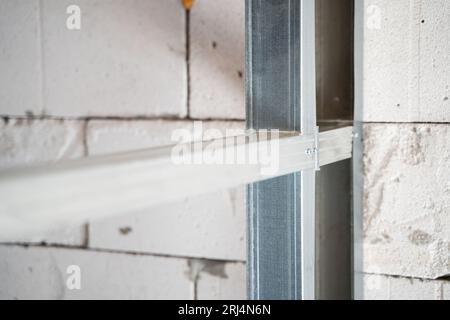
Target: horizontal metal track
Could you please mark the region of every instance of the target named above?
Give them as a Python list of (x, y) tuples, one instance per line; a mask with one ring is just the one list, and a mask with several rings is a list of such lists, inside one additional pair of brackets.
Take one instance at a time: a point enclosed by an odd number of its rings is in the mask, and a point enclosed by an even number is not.
[[(315, 148), (315, 136), (304, 136), (294, 132), (284, 132), (279, 134), (279, 171), (269, 175), (263, 173), (263, 166), (259, 164), (175, 164), (172, 155), (174, 146), (170, 146), (112, 155), (75, 160), (51, 165), (11, 170), (0, 173), (0, 232), (5, 235), (61, 224), (80, 223), (108, 216), (132, 212), (148, 208), (152, 206), (209, 192), (234, 187), (296, 172), (315, 167), (315, 154), (310, 152)], [(319, 134), (319, 162), (321, 166), (349, 158), (352, 151), (352, 126), (325, 132)], [(221, 149), (226, 155), (231, 147), (236, 151), (240, 148), (263, 147), (271, 138), (265, 139), (257, 132), (236, 139), (238, 145), (212, 148), (213, 145), (222, 145), (217, 140), (183, 145), (195, 154), (203, 154), (208, 151)]]

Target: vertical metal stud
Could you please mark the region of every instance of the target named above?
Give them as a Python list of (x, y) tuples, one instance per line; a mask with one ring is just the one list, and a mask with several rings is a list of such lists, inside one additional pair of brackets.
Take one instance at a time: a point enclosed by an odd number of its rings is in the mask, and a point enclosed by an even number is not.
[[(301, 101), (300, 105), (301, 113), (301, 132), (304, 134), (314, 134), (318, 135), (318, 130), (316, 116), (316, 90), (315, 47), (315, 0), (301, 0), (301, 33), (300, 31), (301, 43), (300, 74), (301, 80), (300, 91)], [(301, 271), (302, 281), (302, 299), (307, 300), (315, 299), (316, 268), (315, 263), (315, 187), (316, 170), (320, 170), (316, 164), (316, 169), (306, 170), (301, 173), (301, 245), (302, 267)], [(316, 157), (318, 157), (318, 150), (316, 150)]]
[[(249, 129), (273, 129), (301, 131), (306, 134), (313, 134), (316, 127), (315, 100), (315, 46), (314, 35), (315, 13), (314, 0), (246, 0), (246, 87), (247, 123)], [(313, 169), (248, 186), (248, 293), (250, 299), (313, 299), (315, 290), (314, 217), (314, 202), (315, 172)]]

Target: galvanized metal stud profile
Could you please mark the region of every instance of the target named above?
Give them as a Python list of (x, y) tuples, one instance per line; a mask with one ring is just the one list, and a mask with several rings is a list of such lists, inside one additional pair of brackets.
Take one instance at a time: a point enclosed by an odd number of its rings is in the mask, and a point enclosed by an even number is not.
[[(316, 124), (315, 109), (315, 61), (314, 34), (315, 12), (314, 0), (246, 0), (246, 96), (248, 129), (274, 129), (300, 131), (304, 134), (314, 134)], [(314, 169), (250, 185), (248, 191), (248, 294), (250, 299), (314, 299)]]

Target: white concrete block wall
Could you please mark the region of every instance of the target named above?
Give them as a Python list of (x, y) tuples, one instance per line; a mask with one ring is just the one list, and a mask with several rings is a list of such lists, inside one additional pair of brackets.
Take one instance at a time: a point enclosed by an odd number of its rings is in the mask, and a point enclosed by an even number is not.
[(421, 13), (421, 19), (420, 52), (420, 114), (421, 120), (425, 121), (450, 122), (450, 60), (449, 56), (450, 48), (450, 27), (449, 23), (450, 15), (450, 2), (443, 0), (432, 0), (428, 2), (422, 0)]
[[(244, 188), (226, 190), (183, 200), (175, 203), (162, 205), (136, 214), (112, 218), (105, 221), (95, 222), (90, 225), (90, 246), (95, 248), (112, 249), (119, 249), (128, 251), (149, 252), (159, 254), (225, 260), (236, 260), (245, 261), (245, 193)], [(90, 121), (87, 128), (87, 145), (90, 155), (106, 154), (113, 152), (152, 147), (171, 143), (171, 133), (178, 128), (193, 130), (193, 122), (186, 121)], [(205, 132), (212, 127), (220, 130), (225, 133), (226, 129), (244, 129), (243, 122), (205, 122), (203, 125)]]
[[(0, 267), (2, 271), (0, 275), (0, 297), (11, 299), (191, 299), (192, 284), (188, 277), (189, 269), (187, 260), (183, 259), (131, 255), (127, 254), (105, 253), (82, 250), (47, 248), (26, 248), (14, 247), (0, 247)], [(72, 273), (68, 273), (68, 267), (74, 265), (80, 267), (81, 290), (69, 290), (66, 284)]]
[[(198, 299), (245, 299), (246, 295), (245, 283), (245, 263), (229, 263), (222, 261), (198, 260), (186, 258), (157, 256), (145, 254), (132, 254), (123, 252), (99, 251), (63, 248), (39, 247), (7, 246), (1, 245), (0, 250), (0, 267), (2, 271), (0, 275), (0, 299), (167, 299), (185, 299), (189, 300)], [(72, 290), (66, 285), (74, 273), (68, 268), (72, 266), (79, 267), (80, 283), (80, 290)]]
[[(84, 140), (84, 124), (79, 121), (45, 120), (21, 119), (6, 119), (0, 120), (0, 170), (47, 163), (62, 160), (82, 157), (85, 153)], [(23, 230), (16, 230), (18, 233), (17, 237), (11, 238), (0, 233), (0, 242), (23, 242), (40, 243), (42, 242), (78, 246), (84, 245), (86, 237), (85, 226), (56, 226), (50, 230), (35, 230), (33, 226), (29, 228), (24, 227)], [(31, 233), (29, 229), (33, 229)]]
[(364, 42), (355, 44), (363, 53), (363, 93), (362, 117), (364, 121), (364, 174), (363, 271), (367, 274), (364, 279), (364, 299), (450, 299), (448, 293), (449, 281), (442, 280), (450, 274), (450, 165), (450, 149), (448, 144), (450, 128), (449, 80), (450, 76), (449, 33), (450, 2), (443, 0), (364, 0), (364, 26), (356, 26), (364, 29)]
[(415, 278), (398, 277), (373, 274), (366, 274), (364, 277), (364, 295), (365, 299), (374, 300), (450, 300), (450, 282), (446, 281), (433, 281)]
[(0, 68), (1, 72), (0, 83), (0, 114), (19, 114), (23, 115), (27, 112), (31, 112), (37, 114), (41, 112), (42, 106), (42, 98), (40, 52), (39, 32), (38, 28), (39, 24), (39, 1), (9, 0), (2, 0), (0, 3), (0, 37), (1, 41), (0, 60)]
[(381, 270), (386, 274), (431, 279), (442, 277), (450, 274), (450, 151), (448, 144), (450, 137), (450, 125), (414, 124), (366, 124), (364, 137), (365, 195), (364, 228), (364, 272), (375, 273)]
[(226, 300), (246, 300), (246, 272), (244, 263), (226, 263), (228, 264), (213, 262), (205, 263), (205, 266), (200, 274), (197, 286), (198, 294), (198, 299), (203, 300), (203, 299)]
[(83, 123), (79, 121), (45, 120), (21, 119), (2, 119), (0, 122), (0, 169), (6, 169), (25, 166), (33, 164), (40, 164), (57, 161), (65, 159), (78, 158), (82, 157), (85, 153), (84, 146), (84, 132)]
[[(221, 3), (211, 0), (197, 0), (190, 14), (190, 28), (186, 39), (186, 14), (179, 1), (135, 0), (72, 0), (0, 0), (0, 116), (5, 119), (0, 127), (0, 166), (4, 168), (31, 163), (134, 149), (168, 143), (172, 129), (192, 126), (192, 119), (244, 119), (243, 83), (243, 13), (243, 0)], [(434, 279), (449, 275), (449, 232), (448, 147), (450, 112), (449, 99), (449, 2), (445, 0), (364, 0), (365, 13), (363, 51), (364, 55), (363, 118), (365, 122), (364, 245), (365, 297), (387, 299), (450, 299), (448, 281)], [(62, 247), (0, 245), (0, 298), (22, 298), (244, 298), (243, 191), (227, 191), (162, 207), (158, 211), (138, 213), (64, 231), (59, 229), (6, 241), (57, 244)], [(80, 291), (64, 290), (64, 272), (69, 263), (82, 266), (84, 288)], [(65, 27), (66, 9), (69, 2), (82, 8), (82, 30), (69, 32)], [(210, 121), (206, 126), (242, 126), (242, 123)], [(157, 222), (171, 227), (167, 233), (157, 227)], [(192, 243), (182, 244), (194, 236)]]
[(450, 122), (450, 103), (449, 99), (450, 91), (450, 66), (448, 53), (450, 49), (450, 28), (448, 22), (450, 15), (450, 2), (446, 0), (364, 0), (365, 10), (364, 43), (363, 47), (364, 61), (364, 90), (363, 95), (364, 103), (363, 120), (369, 122)]
[[(154, 117), (185, 117), (187, 110), (186, 104), (187, 90), (185, 28), (185, 12), (179, 0), (154, 1), (142, 0), (72, 0), (1, 0), (1, 37), (3, 45), (1, 64), (2, 71), (0, 95), (2, 99), (0, 113), (9, 115), (42, 114), (61, 117), (119, 116), (133, 117), (141, 116)], [(81, 30), (70, 30), (65, 26), (69, 15), (65, 12), (70, 5), (78, 5), (81, 10)]]
[(212, 118), (229, 119), (245, 119), (244, 88), (245, 46), (245, 1), (239, 0), (224, 1), (208, 0), (197, 0), (191, 11), (190, 56), (190, 86), (191, 90), (190, 103), (190, 113), (193, 118), (208, 119)]
[(155, 207), (143, 212), (129, 216), (122, 216), (104, 221), (95, 222), (90, 225), (90, 234), (89, 241), (91, 248), (116, 249), (134, 252), (146, 252), (158, 254), (179, 256), (238, 261), (245, 261), (245, 210), (244, 200), (245, 192), (243, 187), (237, 190), (227, 190), (184, 200), (176, 203)]
[[(184, 11), (178, 0), (155, 1), (141, 0), (117, 0), (111, 1), (93, 0), (44, 0), (42, 9), (44, 77), (44, 95), (46, 112), (51, 115), (68, 116), (181, 116), (186, 116), (186, 85)], [(65, 11), (68, 6), (75, 4), (82, 8), (82, 25), (80, 31), (70, 31), (64, 26), (67, 18)]]
[[(219, 12), (212, 1), (198, 1), (190, 16), (190, 31), (187, 35), (186, 12), (179, 0), (160, 1), (154, 0), (73, 0), (0, 0), (0, 123), (0, 168), (7, 169), (18, 166), (169, 144), (172, 131), (177, 128), (193, 128), (193, 118), (212, 119), (244, 119), (243, 92), (243, 3), (236, 1), (227, 8), (227, 19), (213, 19)], [(84, 298), (206, 299), (245, 298), (244, 209), (244, 192), (242, 188), (198, 197), (139, 213), (66, 229), (60, 227), (10, 239), (0, 239), (0, 298), (12, 299), (37, 298), (77, 299)], [(82, 268), (83, 289), (79, 291), (67, 291), (65, 270), (70, 263)], [(81, 8), (81, 30), (71, 31), (66, 28), (67, 7), (74, 4)], [(244, 128), (243, 121), (206, 121), (204, 128)], [(217, 51), (210, 51), (213, 39), (209, 37), (207, 50), (200, 41), (210, 33), (214, 35)], [(200, 17), (211, 21), (206, 28), (199, 27)], [(233, 30), (227, 31), (231, 19), (241, 24), (232, 23)], [(191, 47), (188, 65), (186, 47)], [(192, 88), (188, 79), (196, 83)]]

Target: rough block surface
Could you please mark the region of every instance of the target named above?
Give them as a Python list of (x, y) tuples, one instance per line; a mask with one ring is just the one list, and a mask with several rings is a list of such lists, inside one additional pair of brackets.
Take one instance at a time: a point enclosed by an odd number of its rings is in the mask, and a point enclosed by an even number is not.
[[(83, 135), (83, 121), (35, 120), (25, 120), (9, 119), (8, 121), (0, 120), (0, 169), (6, 170), (7, 169), (59, 161), (72, 158), (78, 158), (84, 156)], [(45, 242), (51, 244), (63, 244), (80, 246), (84, 244), (86, 235), (84, 226), (56, 226), (50, 230), (36, 230), (30, 234), (25, 225), (23, 230), (17, 230), (17, 236), (13, 237), (2, 235), (0, 232), (0, 241), (5, 242), (29, 242), (36, 243)]]
[(364, 131), (364, 231), (364, 250), (363, 254), (364, 272), (371, 273), (433, 279), (450, 274), (450, 204), (450, 149), (447, 144), (450, 139), (450, 125), (416, 124), (366, 124)]

